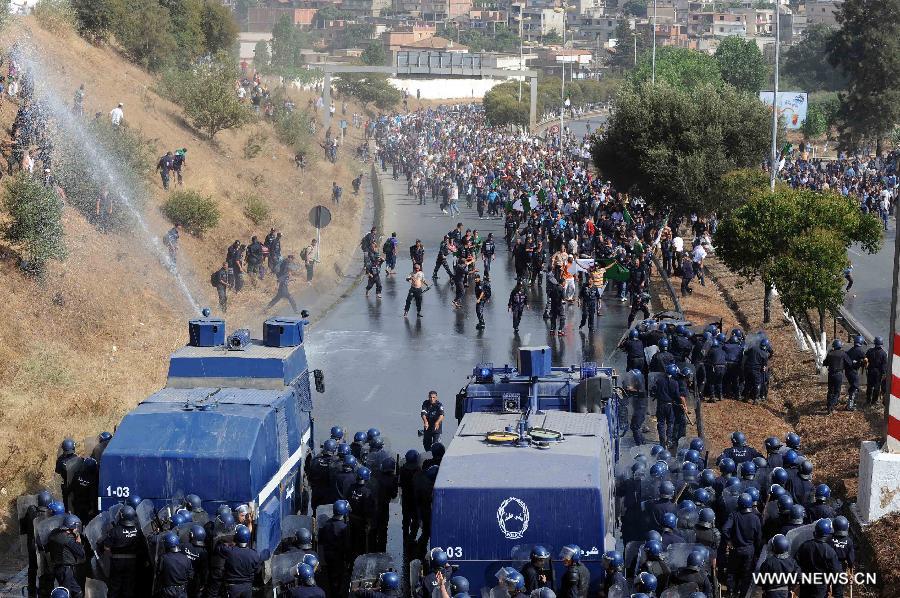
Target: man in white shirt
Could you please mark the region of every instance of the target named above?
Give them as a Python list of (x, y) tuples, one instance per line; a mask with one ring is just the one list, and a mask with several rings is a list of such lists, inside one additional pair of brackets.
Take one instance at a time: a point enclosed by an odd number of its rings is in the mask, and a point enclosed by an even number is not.
[(124, 115), (123, 104), (119, 103), (110, 113), (111, 122), (115, 127), (119, 127), (122, 123), (124, 119)]
[(707, 254), (706, 250), (703, 247), (699, 239), (695, 240), (693, 249), (691, 255), (694, 270), (700, 282), (701, 286), (705, 286), (705, 279), (703, 269), (703, 261)]
[(676, 234), (672, 240), (672, 245), (674, 253), (673, 262), (677, 271), (680, 271), (680, 266), (683, 252), (684, 248), (684, 242), (681, 236)]

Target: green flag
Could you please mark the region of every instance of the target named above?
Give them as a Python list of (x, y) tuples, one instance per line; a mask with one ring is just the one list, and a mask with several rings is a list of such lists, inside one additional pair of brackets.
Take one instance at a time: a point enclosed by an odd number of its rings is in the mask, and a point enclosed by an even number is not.
[(630, 278), (630, 272), (627, 268), (622, 266), (621, 264), (615, 263), (605, 271), (604, 277), (604, 281), (611, 281), (627, 282)]
[(627, 224), (631, 224), (633, 220), (632, 216), (629, 211), (625, 207), (623, 210), (623, 218), (625, 223)]

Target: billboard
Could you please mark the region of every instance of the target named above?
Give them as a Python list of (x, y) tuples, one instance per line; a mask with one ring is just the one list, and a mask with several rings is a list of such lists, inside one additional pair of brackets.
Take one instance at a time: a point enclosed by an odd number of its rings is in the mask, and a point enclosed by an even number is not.
[[(788, 91), (786, 92), (778, 92), (777, 106), (779, 117), (782, 117), (788, 130), (792, 130), (800, 129), (807, 116), (808, 102), (808, 97), (806, 92), (798, 92)], [(772, 107), (773, 92), (769, 91), (760, 91), (759, 96), (760, 100), (768, 106)]]

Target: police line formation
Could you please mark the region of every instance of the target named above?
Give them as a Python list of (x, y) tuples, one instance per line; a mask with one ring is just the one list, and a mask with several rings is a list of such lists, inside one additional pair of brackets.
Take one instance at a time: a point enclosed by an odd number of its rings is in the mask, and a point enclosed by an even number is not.
[[(272, 543), (263, 503), (236, 502), (171, 490), (162, 505), (139, 497), (140, 485), (106, 486), (100, 464), (113, 436), (102, 433), (90, 455), (78, 456), (73, 440), (63, 441), (56, 469), (62, 480), (59, 499), (46, 490), (20, 502), (20, 524), (29, 552), (29, 594), (45, 596), (229, 596), (278, 595), (376, 598), (401, 595), (405, 579), (414, 595), (466, 597), (470, 589), (492, 598), (620, 596), (719, 596), (723, 588), (736, 597), (748, 593), (753, 570), (814, 572), (852, 570), (855, 558), (847, 520), (833, 512), (827, 485), (813, 485), (813, 464), (803, 456), (798, 435), (767, 439), (763, 456), (738, 431), (711, 469), (701, 438), (686, 439), (690, 395), (717, 400), (727, 395), (765, 401), (772, 348), (762, 332), (748, 338), (737, 328), (727, 340), (715, 324), (695, 333), (689, 323), (646, 320), (628, 332), (620, 347), (628, 358), (619, 401), (603, 403), (603, 413), (632, 408), (632, 466), (614, 481), (616, 546), (598, 558), (596, 548), (555, 544), (557, 559), (540, 543), (531, 543), (524, 563), (498, 563), (495, 587), (458, 575), (454, 561), (461, 553), (430, 546), (434, 489), (446, 449), (439, 434), (443, 410), (435, 394), (422, 405), (425, 456), (412, 449), (401, 459), (392, 458), (378, 429), (356, 433), (350, 441), (336, 425), (315, 455), (308, 451), (295, 481), (276, 480), (284, 505), (293, 505), (293, 528), (282, 518), (279, 537)], [(564, 326), (564, 302), (573, 298), (576, 256), (591, 256), (581, 283), (594, 294), (583, 319), (592, 323), (607, 272), (617, 284), (616, 298), (633, 301), (629, 325), (638, 310), (647, 314), (647, 252), (665, 221), (591, 176), (583, 165), (531, 138), (484, 131), (483, 116), (477, 109), (441, 109), (382, 119), (376, 129), (382, 165), (431, 182), (434, 195), (452, 203), (458, 181), (490, 216), (506, 212), (507, 242), (519, 281), (509, 301), (516, 329), (527, 297), (522, 284), (539, 284), (546, 273), (551, 293), (547, 314), (556, 332)], [(284, 386), (301, 405), (309, 404), (309, 372), (294, 359), (302, 349), (302, 323), (286, 319), (266, 321), (265, 346), (283, 348)], [(356, 570), (361, 558), (386, 552), (391, 501), (400, 498), (405, 553), (422, 567), (415, 577), (389, 565), (364, 584)], [(224, 321), (207, 318), (191, 322), (191, 348), (253, 350), (248, 331), (238, 331), (224, 340)], [(435, 260), (435, 277), (454, 246), (464, 272), (470, 272), (478, 246), (488, 281), (491, 266), (483, 243), (457, 226)], [(196, 353), (173, 354), (168, 392), (180, 393)], [(765, 596), (826, 596), (827, 585), (764, 586)], [(644, 442), (644, 420), (650, 399), (656, 402), (658, 445)], [(365, 267), (371, 279), (381, 260), (372, 235)], [(215, 392), (194, 405), (185, 398), (185, 410), (198, 417), (219, 404), (206, 402)], [(530, 419), (537, 408), (521, 408), (519, 443)], [(299, 340), (281, 343), (274, 331), (299, 330)], [(846, 370), (867, 356), (843, 355), (840, 367)], [(517, 373), (508, 368), (496, 370), (501, 382)], [(413, 283), (406, 306), (421, 300)], [(224, 386), (221, 373), (202, 387)], [(619, 433), (615, 433), (615, 459), (619, 461)], [(201, 336), (209, 329), (216, 337), (208, 343)]]

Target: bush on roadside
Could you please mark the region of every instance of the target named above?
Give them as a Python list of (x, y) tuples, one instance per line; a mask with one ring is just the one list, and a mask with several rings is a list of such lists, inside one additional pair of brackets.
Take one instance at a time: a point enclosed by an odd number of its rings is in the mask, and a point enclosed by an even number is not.
[(278, 139), (283, 143), (291, 147), (295, 153), (301, 152), (308, 154), (312, 141), (313, 133), (312, 135), (311, 119), (310, 115), (304, 111), (299, 111), (295, 109), (293, 112), (280, 111), (277, 115), (274, 126)]
[(254, 224), (259, 225), (268, 220), (271, 214), (271, 210), (268, 204), (258, 196), (250, 195), (245, 200), (244, 215)]
[(163, 213), (173, 224), (180, 225), (188, 232), (196, 236), (200, 236), (217, 225), (220, 217), (218, 206), (212, 198), (193, 190), (179, 190), (172, 193), (162, 206)]
[(35, 276), (41, 277), (45, 274), (47, 262), (51, 260), (63, 260), (66, 256), (62, 218), (63, 202), (53, 188), (45, 186), (38, 180), (26, 174), (20, 174), (9, 181), (3, 191), (3, 207), (8, 216), (8, 221), (0, 232), (5, 240), (20, 248), (22, 255), (21, 267), (25, 271)]
[(259, 155), (263, 150), (268, 140), (268, 135), (261, 131), (256, 131), (249, 136), (246, 141), (243, 148), (243, 154), (245, 159), (252, 159)]
[(214, 60), (198, 65), (187, 71), (169, 71), (161, 84), (164, 93), (182, 107), (191, 125), (203, 132), (212, 140), (219, 131), (242, 126), (255, 118), (248, 108), (240, 103), (235, 92), (234, 83), (238, 76), (237, 68), (223, 55), (218, 55)]
[(46, 30), (55, 33), (61, 33), (73, 29), (76, 22), (75, 12), (69, 0), (40, 0), (35, 6), (33, 10), (33, 14), (39, 25)]

